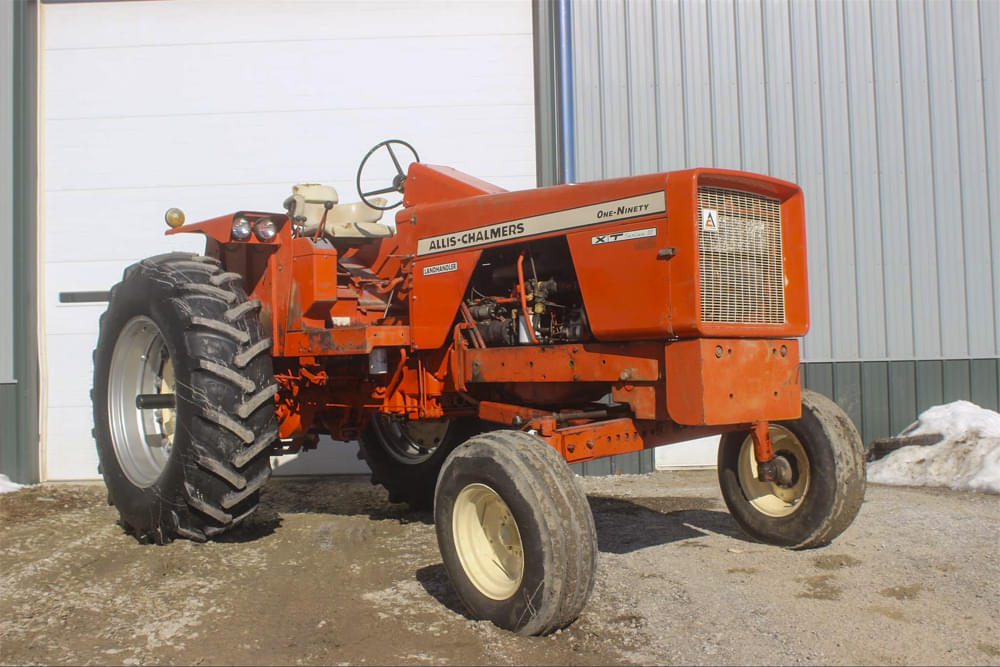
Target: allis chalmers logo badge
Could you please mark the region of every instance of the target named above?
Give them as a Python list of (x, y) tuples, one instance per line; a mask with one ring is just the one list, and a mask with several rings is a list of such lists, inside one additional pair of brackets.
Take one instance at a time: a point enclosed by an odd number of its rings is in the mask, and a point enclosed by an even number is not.
[(716, 232), (719, 230), (718, 225), (718, 211), (714, 209), (702, 209), (702, 230), (709, 232)]
[[(458, 250), (494, 242), (500, 242), (577, 228), (601, 223), (614, 222), (664, 213), (666, 209), (664, 191), (657, 191), (528, 217), (489, 224), (475, 228), (419, 239), (417, 253), (422, 256), (449, 250)], [(607, 234), (607, 242), (626, 239), (616, 237), (617, 232)], [(622, 232), (627, 234), (636, 232)]]

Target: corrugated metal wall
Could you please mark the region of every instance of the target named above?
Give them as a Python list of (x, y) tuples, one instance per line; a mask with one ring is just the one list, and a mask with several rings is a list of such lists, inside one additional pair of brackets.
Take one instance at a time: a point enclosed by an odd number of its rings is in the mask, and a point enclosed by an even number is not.
[(917, 2), (807, 0), (574, 0), (572, 6), (576, 171), (578, 181), (694, 166), (720, 166), (767, 173), (799, 183), (806, 193), (812, 328), (804, 343), (804, 359), (817, 362), (995, 358), (1000, 352), (1000, 2)]

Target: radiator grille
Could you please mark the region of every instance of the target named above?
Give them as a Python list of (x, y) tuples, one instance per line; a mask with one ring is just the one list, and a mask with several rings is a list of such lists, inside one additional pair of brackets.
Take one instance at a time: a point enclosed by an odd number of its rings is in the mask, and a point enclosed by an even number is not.
[[(698, 191), (698, 219), (700, 260), (701, 316), (704, 322), (768, 324), (785, 324), (785, 311), (782, 263), (781, 214), (779, 200), (739, 191), (701, 186)], [(713, 212), (713, 220), (706, 221), (706, 212)]]

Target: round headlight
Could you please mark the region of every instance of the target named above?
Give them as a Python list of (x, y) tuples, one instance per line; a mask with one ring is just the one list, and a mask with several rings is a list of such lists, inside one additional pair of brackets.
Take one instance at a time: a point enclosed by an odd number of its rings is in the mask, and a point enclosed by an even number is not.
[(260, 241), (271, 241), (276, 237), (277, 228), (273, 220), (269, 218), (261, 218), (254, 224), (254, 233)]
[(232, 236), (235, 240), (242, 241), (249, 239), (251, 232), (251, 226), (250, 222), (247, 218), (240, 216), (235, 219), (231, 231)]

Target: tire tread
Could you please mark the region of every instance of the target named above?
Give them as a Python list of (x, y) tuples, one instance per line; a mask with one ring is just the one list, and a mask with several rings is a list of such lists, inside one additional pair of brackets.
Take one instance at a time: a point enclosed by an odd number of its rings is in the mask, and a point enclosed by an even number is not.
[[(240, 274), (225, 271), (219, 259), (188, 253), (171, 253), (143, 259), (123, 270), (122, 280), (111, 288), (109, 309), (101, 315), (98, 348), (94, 351), (96, 385), (97, 362), (114, 343), (111, 322), (128, 316), (126, 305), (160, 300), (177, 325), (183, 338), (173, 343), (188, 356), (189, 386), (178, 385), (178, 398), (190, 407), (190, 423), (184, 426), (189, 449), (183, 461), (183, 483), (176, 491), (162, 490), (150, 509), (140, 512), (117, 496), (133, 492), (109, 484), (109, 502), (118, 506), (121, 524), (141, 542), (166, 542), (176, 537), (200, 541), (217, 536), (239, 524), (256, 509), (260, 489), (270, 477), (269, 448), (278, 438), (274, 409), (264, 410), (277, 389), (267, 352), (272, 345), (257, 317), (261, 303), (246, 296)], [(102, 450), (101, 439), (110, 436), (95, 427), (99, 454)], [(100, 421), (99, 401), (95, 401), (95, 423)], [(108, 482), (107, 466), (102, 453), (102, 469)], [(171, 501), (170, 493), (178, 493), (178, 500)], [(156, 502), (164, 509), (156, 511)]]

